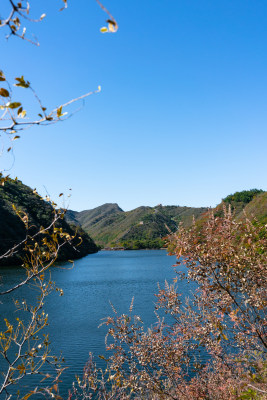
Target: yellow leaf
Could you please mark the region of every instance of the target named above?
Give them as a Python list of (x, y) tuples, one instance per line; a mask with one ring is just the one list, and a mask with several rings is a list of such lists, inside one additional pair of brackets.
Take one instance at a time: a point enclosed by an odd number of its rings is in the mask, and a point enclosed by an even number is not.
[(32, 391), (31, 393), (29, 393), (23, 397), (23, 400), (27, 400), (33, 393)]
[(22, 374), (26, 372), (24, 364), (22, 364), (17, 367), (17, 368), (20, 374)]
[(60, 106), (57, 110), (57, 117), (60, 117), (62, 114), (62, 106)]
[(20, 118), (24, 118), (26, 115), (26, 111), (24, 110), (22, 111), (18, 114), (19, 119)]

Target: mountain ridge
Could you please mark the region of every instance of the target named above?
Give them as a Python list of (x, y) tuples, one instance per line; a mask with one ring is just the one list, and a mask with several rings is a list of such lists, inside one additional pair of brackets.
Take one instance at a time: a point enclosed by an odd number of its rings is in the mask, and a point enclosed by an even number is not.
[[(125, 248), (163, 247), (164, 243), (163, 238), (171, 232), (177, 230), (179, 223), (182, 222), (186, 225), (190, 224), (194, 215), (198, 216), (209, 209), (205, 207), (195, 208), (191, 207), (171, 206), (162, 206), (161, 204), (154, 207), (145, 206), (141, 206), (129, 211), (124, 211), (119, 207), (117, 203), (107, 203), (90, 210), (86, 210), (79, 212), (71, 210), (66, 212), (66, 217), (69, 222), (80, 224), (87, 233), (95, 240), (98, 245), (106, 247), (121, 246)], [(143, 243), (135, 243), (139, 241)]]
[[(70, 222), (79, 224), (96, 242), (99, 245), (103, 247), (121, 247), (126, 249), (157, 248), (164, 246), (164, 238), (170, 233), (176, 231), (181, 223), (187, 228), (191, 226), (194, 217), (196, 222), (200, 224), (205, 220), (207, 213), (211, 208), (205, 207), (192, 207), (171, 205), (167, 206), (158, 205), (154, 207), (145, 206), (141, 206), (129, 211), (123, 211), (117, 203), (107, 203), (90, 210), (86, 210), (79, 212), (71, 210), (66, 212), (66, 218)], [(223, 203), (230, 205), (236, 219), (242, 219), (246, 215), (252, 218), (256, 218), (262, 223), (267, 223), (267, 193), (262, 190), (254, 189), (237, 192), (226, 197), (213, 209), (215, 216), (223, 216)]]

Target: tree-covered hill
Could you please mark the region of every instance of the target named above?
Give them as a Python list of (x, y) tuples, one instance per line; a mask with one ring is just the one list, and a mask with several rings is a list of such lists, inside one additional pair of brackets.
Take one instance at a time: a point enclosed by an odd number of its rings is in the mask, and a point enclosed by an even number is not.
[(180, 222), (182, 222), (187, 226), (192, 223), (193, 216), (196, 218), (208, 209), (206, 208), (198, 208), (174, 206), (165, 206), (159, 205), (155, 207), (150, 207), (142, 206), (130, 211), (125, 212), (116, 204), (107, 203), (99, 207), (81, 212), (67, 211), (66, 217), (69, 222), (76, 223), (83, 227), (96, 242), (98, 245), (111, 247), (122, 246), (125, 248), (158, 248), (164, 245), (163, 238), (171, 232), (176, 231)]
[[(33, 235), (42, 227), (46, 228), (50, 225), (53, 219), (53, 209), (49, 202), (44, 200), (30, 188), (22, 183), (21, 181), (8, 179), (3, 186), (0, 186), (0, 256), (8, 250), (25, 239), (26, 234)], [(71, 244), (67, 243), (59, 250), (58, 261), (80, 258), (88, 254), (96, 252), (98, 249), (95, 243), (83, 229), (74, 225), (71, 226), (65, 219), (59, 219), (56, 223), (56, 228), (62, 228), (62, 231), (67, 233), (71, 236), (74, 236), (77, 230), (77, 233)], [(21, 262), (21, 257), (23, 253), (22, 248), (18, 253), (11, 258), (1, 260), (0, 264), (17, 264)], [(25, 225), (16, 213), (15, 209), (19, 211), (27, 214), (29, 229), (26, 231)], [(80, 241), (79, 236), (83, 239), (79, 246)]]
[(250, 190), (245, 190), (240, 192), (236, 192), (233, 194), (228, 195), (226, 198), (222, 199), (223, 202), (228, 203), (240, 203), (247, 204), (251, 202), (255, 196), (256, 196), (261, 193), (263, 193), (263, 190), (259, 189), (252, 189)]
[(267, 210), (267, 206), (266, 197), (267, 192), (259, 189), (251, 189), (242, 191), (229, 195), (223, 199), (221, 203), (215, 208), (215, 215), (222, 215), (223, 211), (223, 203), (227, 207), (231, 206), (232, 213), (236, 219), (244, 218), (246, 214), (250, 218), (254, 218), (262, 217), (266, 214)]
[[(213, 209), (215, 217), (223, 217), (224, 211), (224, 206), (228, 209), (230, 205), (230, 208), (235, 220), (239, 221), (247, 217), (252, 220), (256, 220), (260, 223), (265, 224), (267, 223), (267, 193), (262, 190), (255, 189), (240, 191), (230, 195), (221, 200), (223, 201)], [(197, 219), (197, 223), (200, 227), (205, 221), (208, 217), (207, 213), (205, 213)]]

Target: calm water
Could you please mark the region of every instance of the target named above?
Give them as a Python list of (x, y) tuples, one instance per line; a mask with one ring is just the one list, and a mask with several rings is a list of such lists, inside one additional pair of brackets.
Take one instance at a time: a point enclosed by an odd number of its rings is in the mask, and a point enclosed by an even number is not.
[[(53, 351), (58, 354), (60, 350), (65, 358), (68, 368), (64, 374), (61, 389), (61, 394), (65, 395), (76, 375), (82, 375), (83, 366), (87, 362), (89, 351), (96, 355), (105, 354), (105, 347), (104, 340), (106, 333), (105, 327), (98, 328), (102, 319), (113, 313), (109, 302), (113, 304), (119, 313), (127, 313), (133, 296), (134, 296), (134, 313), (140, 315), (146, 326), (150, 325), (155, 322), (155, 316), (153, 312), (158, 283), (163, 285), (166, 278), (170, 283), (176, 274), (172, 266), (175, 262), (175, 257), (167, 256), (166, 250), (143, 250), (139, 251), (103, 251), (86, 257), (75, 262), (75, 267), (72, 269), (52, 268), (52, 278), (60, 288), (64, 289), (64, 296), (60, 297), (57, 293), (53, 293), (47, 299), (45, 309), (49, 316), (49, 332)], [(2, 278), (2, 289), (10, 286), (23, 277), (24, 271), (18, 268), (2, 268), (1, 272)], [(19, 297), (18, 292), (4, 299), (4, 303), (0, 305), (1, 315), (8, 313), (11, 319), (14, 308), (11, 299)], [(189, 288), (185, 285), (179, 291), (187, 292)], [(21, 289), (20, 294), (21, 298), (27, 294)], [(29, 296), (34, 296), (33, 291)]]

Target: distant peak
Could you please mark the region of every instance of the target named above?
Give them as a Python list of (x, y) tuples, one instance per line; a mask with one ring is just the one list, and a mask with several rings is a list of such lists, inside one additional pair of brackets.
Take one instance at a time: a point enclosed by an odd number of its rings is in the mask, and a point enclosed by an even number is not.
[(117, 203), (106, 203), (101, 206), (99, 207), (104, 208), (114, 209), (122, 212), (124, 211), (119, 207), (119, 205)]

